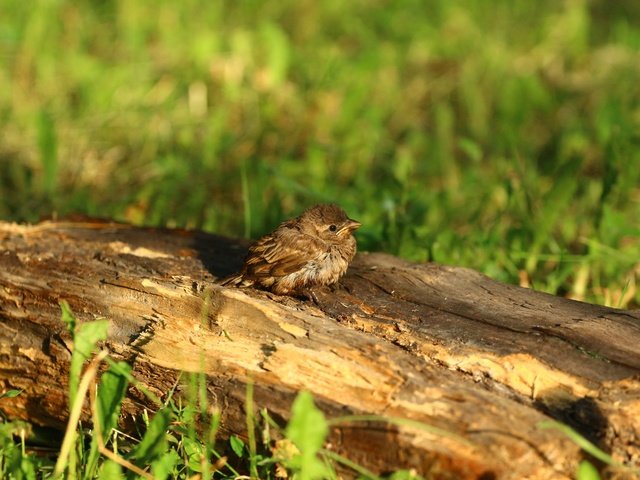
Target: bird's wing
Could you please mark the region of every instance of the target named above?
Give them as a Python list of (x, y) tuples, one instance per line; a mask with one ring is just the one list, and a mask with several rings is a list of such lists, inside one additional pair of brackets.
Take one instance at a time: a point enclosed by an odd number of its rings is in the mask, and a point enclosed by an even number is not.
[(298, 271), (308, 263), (326, 252), (326, 245), (320, 240), (293, 229), (282, 229), (259, 239), (249, 250), (249, 254), (245, 263), (246, 272), (255, 276), (283, 276)]

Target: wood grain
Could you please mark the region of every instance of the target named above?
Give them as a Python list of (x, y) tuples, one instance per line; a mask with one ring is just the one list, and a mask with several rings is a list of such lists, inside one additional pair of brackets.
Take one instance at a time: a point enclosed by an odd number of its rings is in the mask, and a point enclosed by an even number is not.
[[(637, 465), (640, 460), (640, 313), (581, 303), (497, 282), (471, 270), (432, 264), (416, 265), (385, 254), (359, 254), (337, 289), (319, 288), (316, 303), (254, 290), (219, 287), (214, 281), (238, 269), (248, 243), (192, 231), (150, 229), (99, 221), (81, 220), (42, 223), (30, 226), (0, 223), (0, 389), (21, 388), (25, 393), (13, 399), (3, 399), (0, 408), (7, 415), (61, 430), (67, 418), (66, 392), (71, 342), (60, 320), (59, 300), (67, 300), (81, 321), (107, 317), (111, 325), (108, 346), (114, 357), (131, 362), (136, 378), (161, 397), (175, 385), (180, 371), (207, 373), (210, 400), (223, 410), (223, 434), (246, 434), (243, 407), (247, 381), (254, 381), (256, 406), (268, 408), (274, 417), (285, 423), (293, 398), (300, 389), (309, 390), (328, 417), (356, 414), (372, 414), (418, 421), (438, 430), (376, 422), (342, 424), (332, 429), (329, 448), (379, 473), (410, 467), (431, 478), (572, 478), (583, 453), (557, 430), (539, 429), (538, 423), (553, 418), (569, 424), (621, 462)], [(132, 387), (124, 409), (123, 423), (153, 405)], [(633, 478), (628, 471), (609, 469), (603, 473), (616, 478)]]

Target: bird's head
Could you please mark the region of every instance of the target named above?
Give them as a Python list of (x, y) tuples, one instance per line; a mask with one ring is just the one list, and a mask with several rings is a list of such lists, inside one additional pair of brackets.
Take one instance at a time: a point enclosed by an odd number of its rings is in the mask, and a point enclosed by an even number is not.
[(350, 219), (344, 211), (338, 206), (331, 204), (319, 204), (308, 209), (299, 217), (305, 231), (312, 232), (321, 239), (327, 242), (339, 244), (349, 238), (353, 232), (361, 226), (360, 222)]

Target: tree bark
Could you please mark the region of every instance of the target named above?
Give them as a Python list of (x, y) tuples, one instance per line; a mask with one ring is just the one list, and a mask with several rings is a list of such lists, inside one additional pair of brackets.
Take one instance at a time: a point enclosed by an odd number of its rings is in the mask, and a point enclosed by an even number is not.
[[(539, 422), (553, 418), (568, 424), (626, 465), (638, 465), (640, 458), (640, 313), (587, 304), (496, 282), (472, 270), (432, 264), (412, 264), (385, 254), (359, 254), (337, 287), (316, 290), (317, 302), (276, 296), (263, 291), (220, 287), (214, 281), (238, 269), (248, 243), (193, 231), (152, 229), (98, 221), (49, 221), (32, 226), (0, 223), (0, 390), (23, 389), (19, 397), (0, 400), (0, 409), (11, 418), (22, 418), (39, 425), (62, 429), (66, 421), (70, 340), (60, 319), (59, 301), (66, 300), (81, 322), (103, 317), (110, 321), (108, 347), (114, 357), (130, 362), (139, 381), (162, 398), (175, 386), (180, 371), (206, 373), (210, 400), (221, 409), (224, 435), (246, 433), (244, 406), (247, 381), (254, 382), (256, 407), (266, 407), (276, 419), (286, 422), (293, 398), (301, 388), (310, 391), (328, 418), (359, 413), (413, 420), (438, 429), (379, 422), (347, 423), (331, 428), (329, 448), (380, 474), (406, 467), (433, 478), (534, 479), (572, 478), (584, 453), (558, 430), (538, 428)], [(135, 416), (150, 403), (131, 386), (122, 415)], [(633, 479), (633, 472), (606, 467), (607, 476)]]

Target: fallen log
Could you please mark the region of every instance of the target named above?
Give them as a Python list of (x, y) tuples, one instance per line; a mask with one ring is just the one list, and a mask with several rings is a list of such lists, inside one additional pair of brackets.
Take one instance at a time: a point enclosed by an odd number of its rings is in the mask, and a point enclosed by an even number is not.
[[(222, 410), (223, 434), (242, 434), (247, 429), (243, 410), (247, 381), (255, 382), (255, 403), (285, 421), (297, 391), (309, 390), (327, 416), (371, 414), (410, 419), (451, 433), (376, 422), (344, 424), (332, 428), (329, 448), (378, 473), (409, 467), (430, 478), (572, 478), (584, 453), (558, 430), (539, 428), (539, 422), (553, 418), (568, 424), (624, 464), (640, 463), (640, 313), (582, 303), (496, 282), (472, 270), (432, 264), (413, 264), (385, 254), (359, 254), (337, 288), (318, 289), (316, 303), (250, 289), (222, 288), (214, 281), (238, 269), (248, 243), (193, 231), (140, 228), (111, 222), (86, 221), (47, 221), (34, 226), (0, 223), (0, 391), (23, 389), (21, 396), (1, 401), (0, 408), (7, 416), (58, 429), (66, 424), (70, 340), (60, 319), (59, 301), (66, 300), (81, 322), (106, 317), (110, 323), (108, 346), (114, 357), (130, 362), (135, 376), (151, 391), (162, 397), (174, 387), (180, 371), (205, 372), (210, 399)], [(132, 386), (122, 415), (135, 416), (150, 403)], [(625, 471), (608, 470), (609, 474), (624, 479)]]

